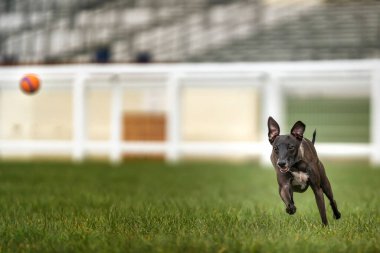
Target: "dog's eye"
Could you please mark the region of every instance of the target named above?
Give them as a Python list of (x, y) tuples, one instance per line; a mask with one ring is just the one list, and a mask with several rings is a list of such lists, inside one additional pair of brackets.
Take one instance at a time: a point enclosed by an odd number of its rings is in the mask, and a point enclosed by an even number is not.
[(294, 150), (295, 147), (293, 146), (288, 146), (289, 151), (290, 150)]
[(274, 151), (278, 151), (278, 147), (273, 147)]

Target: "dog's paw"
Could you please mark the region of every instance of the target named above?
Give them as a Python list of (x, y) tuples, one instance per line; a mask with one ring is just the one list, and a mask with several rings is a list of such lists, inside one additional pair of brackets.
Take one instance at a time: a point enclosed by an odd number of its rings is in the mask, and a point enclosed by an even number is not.
[(337, 220), (341, 218), (341, 214), (342, 213), (338, 212), (335, 214), (334, 212), (334, 218)]
[(296, 207), (294, 206), (289, 206), (286, 208), (286, 212), (291, 215), (295, 214), (296, 212)]

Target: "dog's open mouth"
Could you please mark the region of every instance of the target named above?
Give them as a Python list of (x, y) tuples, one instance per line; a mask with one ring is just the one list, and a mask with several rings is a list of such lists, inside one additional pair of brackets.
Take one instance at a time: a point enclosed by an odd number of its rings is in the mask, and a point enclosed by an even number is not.
[(288, 167), (284, 167), (284, 168), (279, 167), (279, 169), (281, 173), (285, 173), (289, 171), (289, 168)]

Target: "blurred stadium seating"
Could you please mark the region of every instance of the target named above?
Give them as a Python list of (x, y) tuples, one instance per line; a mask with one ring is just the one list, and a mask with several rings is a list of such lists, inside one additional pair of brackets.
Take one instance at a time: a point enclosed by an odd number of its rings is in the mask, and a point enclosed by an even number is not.
[(274, 24), (270, 27), (264, 27), (247, 38), (233, 41), (227, 45), (220, 48), (210, 50), (197, 57), (191, 58), (195, 61), (277, 61), (304, 60), (354, 59), (379, 57), (380, 52), (379, 48), (380, 36), (380, 3), (366, 4), (360, 2), (349, 4), (331, 4), (321, 5), (303, 12), (296, 15), (289, 15), (283, 20)]
[(380, 34), (380, 5), (379, 1), (266, 0), (197, 0), (187, 1), (173, 0), (149, 1), (89, 0), (83, 1), (63, 0), (59, 1), (29, 0), (15, 1), (5, 0), (0, 3), (0, 62), (4, 64), (25, 63), (72, 63), (95, 62), (129, 62), (142, 61), (167, 62), (196, 62), (277, 61), (374, 58), (379, 56)]

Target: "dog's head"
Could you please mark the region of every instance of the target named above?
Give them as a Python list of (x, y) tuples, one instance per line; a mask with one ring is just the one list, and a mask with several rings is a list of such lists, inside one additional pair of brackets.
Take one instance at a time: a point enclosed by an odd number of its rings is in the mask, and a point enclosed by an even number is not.
[(277, 158), (276, 164), (280, 171), (280, 172), (284, 173), (288, 172), (291, 167), (297, 160), (299, 148), (300, 147), (305, 129), (305, 124), (300, 121), (296, 122), (288, 135), (280, 135), (280, 128), (277, 122), (270, 116), (268, 119), (268, 135), (269, 141), (273, 148), (272, 153), (274, 153), (275, 160)]

